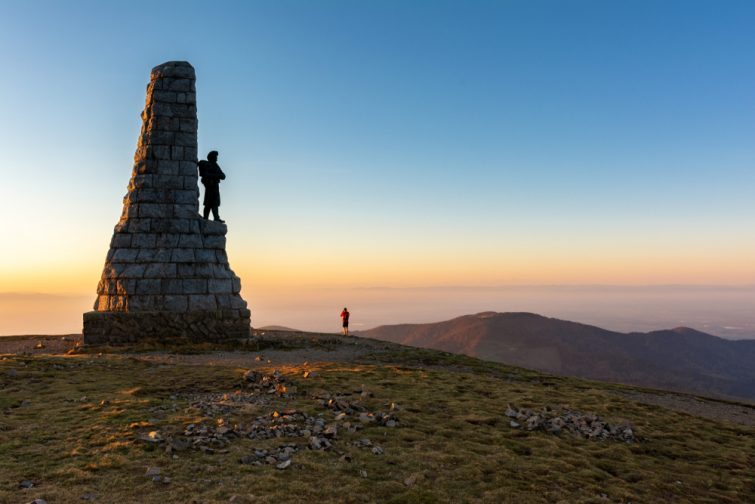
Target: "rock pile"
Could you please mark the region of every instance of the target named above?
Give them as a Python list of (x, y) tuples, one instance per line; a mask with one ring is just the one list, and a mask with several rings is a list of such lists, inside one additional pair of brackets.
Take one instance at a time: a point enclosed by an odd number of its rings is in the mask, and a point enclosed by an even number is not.
[(633, 429), (629, 424), (611, 424), (605, 421), (595, 414), (584, 414), (572, 411), (558, 413), (547, 407), (537, 411), (526, 409), (518, 409), (509, 405), (505, 414), (510, 419), (510, 427), (529, 431), (538, 430), (554, 434), (559, 434), (566, 432), (585, 439), (604, 440), (616, 440), (630, 443), (638, 441)]
[[(150, 431), (137, 436), (137, 441), (163, 449), (169, 453), (191, 449), (209, 453), (227, 453), (229, 444), (242, 439), (263, 440), (279, 439), (289, 441), (274, 448), (257, 448), (240, 459), (242, 464), (263, 465), (274, 465), (281, 470), (289, 467), (294, 453), (302, 450), (333, 451), (341, 439), (338, 433), (345, 432), (351, 434), (358, 432), (368, 425), (373, 425), (391, 428), (399, 425), (398, 406), (391, 403), (388, 411), (372, 412), (359, 401), (348, 401), (346, 394), (331, 394), (323, 391), (312, 397), (321, 412), (314, 415), (292, 408), (273, 411), (246, 421), (229, 422), (226, 418), (239, 415), (239, 409), (251, 404), (269, 406), (274, 398), (292, 398), (299, 388), (278, 371), (268, 374), (250, 370), (243, 374), (242, 389), (229, 393), (193, 394), (189, 397), (189, 408), (201, 411), (205, 418), (212, 418), (211, 422), (187, 424), (181, 433), (164, 434), (159, 431)], [(350, 443), (357, 448), (369, 448), (374, 455), (383, 455), (384, 449), (366, 438)], [(350, 461), (348, 454), (335, 450), (343, 461)], [(326, 420), (326, 415), (334, 415), (331, 421)], [(302, 440), (295, 443), (287, 440)]]
[(188, 62), (168, 62), (153, 68), (147, 91), (146, 105), (142, 114), (143, 124), (127, 194), (124, 198), (122, 216), (115, 227), (99, 286), (93, 312), (84, 313), (84, 339), (86, 343), (126, 342), (144, 339), (210, 341), (250, 336), (250, 312), (240, 294), (240, 280), (230, 268), (225, 248), (227, 228), (225, 224), (202, 219), (198, 213), (197, 122), (195, 71)]

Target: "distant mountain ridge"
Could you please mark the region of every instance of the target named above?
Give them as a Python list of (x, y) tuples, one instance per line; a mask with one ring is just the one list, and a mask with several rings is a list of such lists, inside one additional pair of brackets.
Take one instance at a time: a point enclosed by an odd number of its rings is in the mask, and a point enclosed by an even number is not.
[(415, 346), (442, 350), (564, 375), (698, 393), (755, 399), (755, 340), (727, 340), (685, 327), (642, 333), (620, 333), (589, 325), (546, 317), (531, 313), (512, 312), (506, 313), (482, 312), (438, 323), (387, 325), (360, 332), (364, 336)]

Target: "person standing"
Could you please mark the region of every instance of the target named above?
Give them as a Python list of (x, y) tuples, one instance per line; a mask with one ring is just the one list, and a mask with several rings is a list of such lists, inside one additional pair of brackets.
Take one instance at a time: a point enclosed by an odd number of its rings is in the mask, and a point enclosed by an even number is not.
[(343, 335), (348, 337), (349, 333), (348, 327), (349, 323), (349, 318), (350, 314), (347, 308), (345, 307), (344, 306), (343, 310), (340, 315), (342, 319)]
[(205, 191), (203, 203), (204, 207), (203, 215), (204, 219), (208, 219), (210, 211), (212, 212), (214, 220), (221, 223), (225, 222), (220, 219), (218, 210), (220, 203), (219, 182), (227, 178), (217, 163), (218, 151), (210, 151), (207, 156), (207, 160), (202, 160), (198, 162), (199, 173), (202, 183), (205, 187)]

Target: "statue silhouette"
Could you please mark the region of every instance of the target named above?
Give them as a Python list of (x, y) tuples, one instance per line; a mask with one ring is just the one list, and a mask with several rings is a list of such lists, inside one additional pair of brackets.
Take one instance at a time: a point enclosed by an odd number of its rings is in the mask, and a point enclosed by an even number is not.
[(210, 151), (207, 156), (207, 160), (199, 160), (198, 165), (199, 173), (202, 183), (205, 187), (205, 191), (203, 203), (204, 207), (203, 214), (204, 218), (208, 219), (211, 210), (215, 221), (223, 223), (219, 216), (220, 196), (219, 188), (220, 180), (227, 178), (217, 163), (218, 151)]

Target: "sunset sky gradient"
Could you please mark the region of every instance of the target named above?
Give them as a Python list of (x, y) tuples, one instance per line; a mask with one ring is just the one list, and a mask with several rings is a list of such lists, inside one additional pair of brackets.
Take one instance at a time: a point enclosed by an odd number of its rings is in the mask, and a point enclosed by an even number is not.
[(2, 1), (0, 20), (0, 151), (0, 193), (5, 211), (0, 263), (0, 292), (93, 295), (130, 175), (150, 68), (167, 60), (189, 60), (197, 70), (200, 154), (216, 148), (228, 179), (222, 186), (221, 215), (229, 222), (228, 253), (253, 310), (269, 296), (284, 301), (318, 289), (532, 285), (755, 285), (755, 2), (745, 1), (521, 1), (478, 1), (82, 2)]

